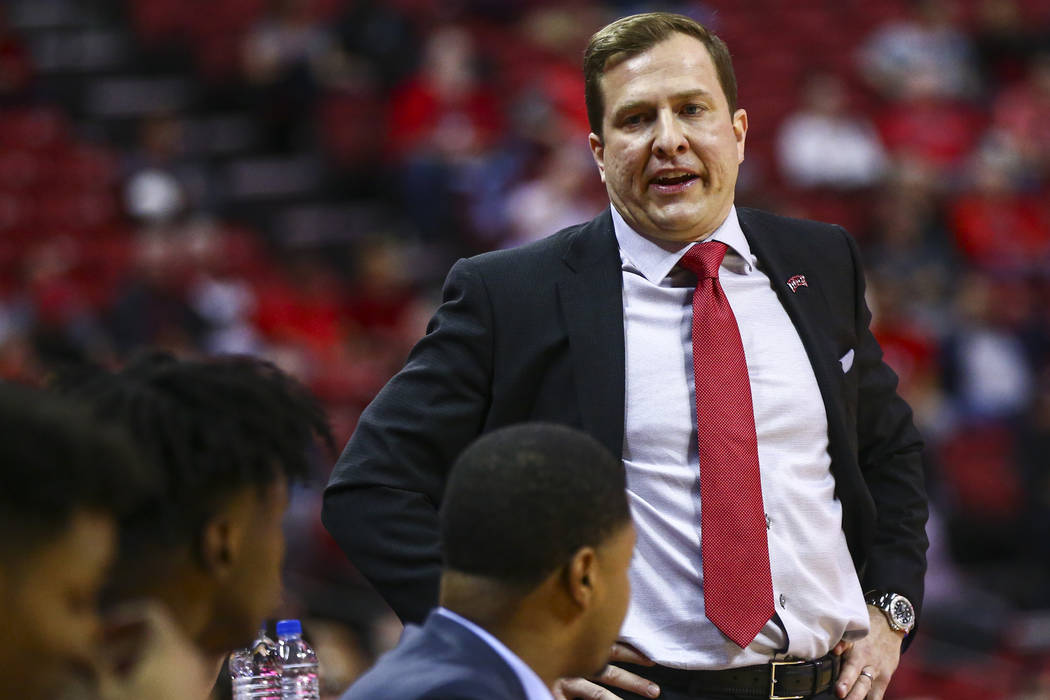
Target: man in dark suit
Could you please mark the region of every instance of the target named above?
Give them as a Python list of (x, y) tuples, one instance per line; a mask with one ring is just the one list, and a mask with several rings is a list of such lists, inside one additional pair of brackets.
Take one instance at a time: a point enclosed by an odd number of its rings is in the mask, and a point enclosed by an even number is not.
[(625, 473), (621, 462), (593, 438), (575, 429), (552, 424), (525, 424), (497, 430), (480, 438), (459, 457), (450, 474), (441, 511), (441, 544), (445, 559), (441, 582), (441, 606), (430, 613), (422, 627), (409, 626), (397, 648), (385, 656), (347, 692), (343, 700), (551, 700), (550, 687), (561, 677), (600, 672), (617, 637), (629, 600), (628, 568), (636, 541), (625, 490)]
[[(871, 331), (857, 246), (842, 228), (734, 207), (734, 189), (748, 129), (747, 113), (736, 106), (736, 85), (727, 47), (703, 27), (683, 16), (653, 13), (620, 19), (593, 35), (584, 63), (591, 149), (613, 206), (591, 221), (516, 250), (491, 253), (456, 263), (445, 284), (444, 301), (404, 368), (365, 411), (328, 485), (323, 518), (341, 546), (404, 620), (419, 620), (436, 601), (440, 551), (435, 533), (447, 466), (476, 435), (522, 420), (548, 420), (582, 427), (623, 459), (639, 541), (632, 576), (633, 601), (612, 659), (649, 659), (654, 667), (608, 668), (602, 682), (655, 698), (638, 674), (661, 685), (661, 697), (775, 696), (882, 698), (919, 612), (925, 564), (927, 510), (921, 471), (921, 440)], [(610, 698), (584, 680), (563, 683), (565, 693)]]

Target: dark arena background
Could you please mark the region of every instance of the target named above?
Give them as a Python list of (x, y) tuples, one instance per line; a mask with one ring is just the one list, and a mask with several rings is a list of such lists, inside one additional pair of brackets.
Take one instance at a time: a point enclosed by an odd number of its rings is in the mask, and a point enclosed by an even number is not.
[[(607, 202), (588, 148), (580, 56), (590, 34), (615, 16), (651, 9), (681, 11), (712, 27), (730, 46), (750, 125), (737, 202), (844, 225), (858, 240), (866, 258), (875, 331), (926, 436), (931, 548), (923, 631), (903, 660), (887, 698), (1030, 700), (1050, 697), (1050, 8), (1048, 0), (923, 1), (883, 0), (714, 0), (686, 3), (494, 0), (7, 0), (0, 5), (0, 378), (39, 385), (57, 366), (88, 360), (116, 366), (140, 347), (165, 347), (183, 356), (244, 352), (268, 358), (303, 380), (325, 402), (339, 443), (348, 437), (362, 408), (400, 365), (435, 307), (443, 275), (457, 257), (517, 244), (594, 216)], [(398, 625), (325, 533), (318, 519), (320, 492), (332, 464), (319, 458), (312, 486), (295, 492), (288, 522), (287, 614), (303, 616), (322, 657), (325, 696), (334, 698), (398, 636)]]

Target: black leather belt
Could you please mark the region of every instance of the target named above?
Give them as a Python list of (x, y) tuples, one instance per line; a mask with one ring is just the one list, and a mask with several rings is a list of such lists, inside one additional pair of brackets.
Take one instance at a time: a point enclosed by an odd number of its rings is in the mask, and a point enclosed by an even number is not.
[(649, 667), (631, 664), (620, 664), (629, 670), (658, 684), (692, 696), (724, 696), (736, 698), (765, 698), (771, 700), (800, 700), (827, 691), (838, 678), (841, 660), (839, 656), (829, 654), (815, 661), (773, 661), (768, 664), (721, 670), (682, 670), (659, 666)]

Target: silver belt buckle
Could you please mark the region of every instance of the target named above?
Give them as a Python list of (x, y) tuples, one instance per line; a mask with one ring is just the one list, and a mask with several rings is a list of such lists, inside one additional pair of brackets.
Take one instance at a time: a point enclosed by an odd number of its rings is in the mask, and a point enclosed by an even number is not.
[(805, 660), (780, 661), (774, 660), (770, 662), (771, 664), (771, 672), (769, 700), (802, 700), (805, 696), (801, 695), (789, 696), (776, 695), (777, 675), (777, 669), (781, 666), (799, 665), (805, 663)]

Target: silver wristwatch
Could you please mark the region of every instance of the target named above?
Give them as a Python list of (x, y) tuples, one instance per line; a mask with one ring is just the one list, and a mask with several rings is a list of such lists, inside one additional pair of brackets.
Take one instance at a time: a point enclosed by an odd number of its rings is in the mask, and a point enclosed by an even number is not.
[(916, 619), (914, 605), (904, 596), (896, 593), (874, 590), (865, 594), (866, 603), (875, 607), (882, 611), (886, 617), (890, 626), (894, 631), (910, 633), (914, 626)]

